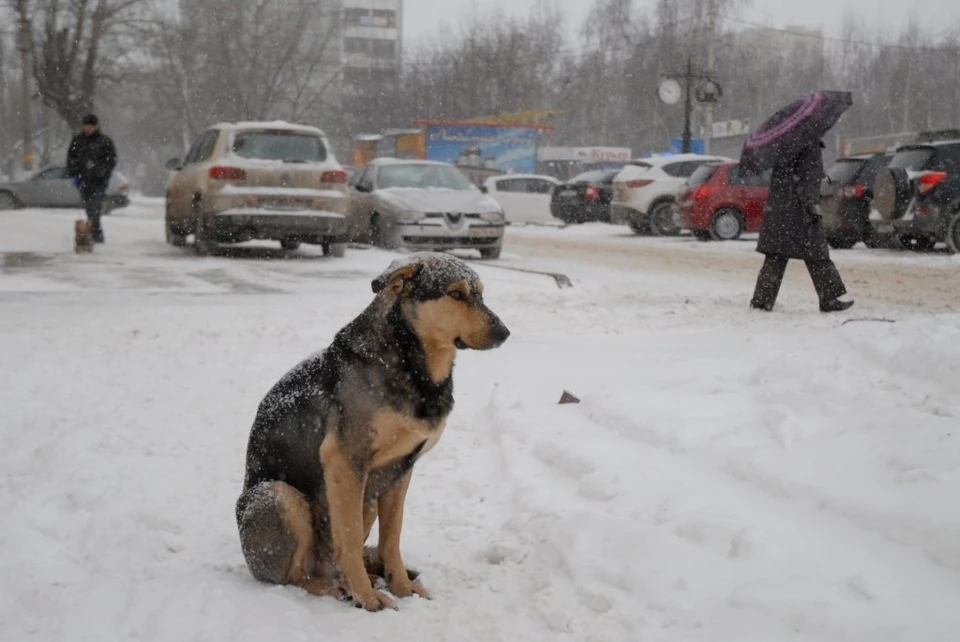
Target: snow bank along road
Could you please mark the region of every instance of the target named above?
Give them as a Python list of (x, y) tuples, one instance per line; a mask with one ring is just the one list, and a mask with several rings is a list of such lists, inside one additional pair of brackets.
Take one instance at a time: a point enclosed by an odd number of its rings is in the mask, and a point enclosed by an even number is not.
[[(671, 240), (618, 238), (609, 228), (511, 232), (502, 265), (564, 271), (575, 285), (561, 290), (544, 277), (475, 264), (486, 283), (486, 298), (514, 332), (503, 349), (461, 354), (456, 371), (457, 406), (441, 443), (418, 465), (408, 499), (403, 541), (407, 562), (422, 571), (435, 600), (403, 600), (400, 611), (372, 615), (292, 589), (257, 584), (243, 566), (232, 509), (241, 484), (246, 436), (260, 397), (291, 365), (321, 347), (370, 300), (369, 282), (392, 258), (386, 251), (356, 249), (340, 260), (300, 252), (300, 260), (277, 260), (274, 251), (247, 248), (237, 256), (202, 259), (163, 245), (159, 206), (141, 203), (105, 219), (108, 244), (90, 256), (71, 253), (71, 211), (0, 212), (0, 640), (419, 640), (947, 641), (960, 635), (960, 465), (960, 315), (923, 311), (945, 309), (940, 281), (917, 277), (908, 288), (876, 280), (884, 272), (957, 274), (954, 258), (850, 254), (840, 262), (858, 306), (847, 316), (820, 315), (805, 275), (786, 285), (778, 312), (767, 315), (745, 310), (758, 260), (745, 244), (713, 248)], [(583, 404), (557, 406), (563, 388), (578, 394)], [(844, 318), (886, 317), (891, 323), (842, 323)]]

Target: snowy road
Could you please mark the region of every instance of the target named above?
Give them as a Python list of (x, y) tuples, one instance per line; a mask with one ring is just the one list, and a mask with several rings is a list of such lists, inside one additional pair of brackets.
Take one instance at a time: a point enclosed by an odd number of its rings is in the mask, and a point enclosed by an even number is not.
[[(232, 507), (241, 485), (246, 437), (259, 399), (287, 369), (328, 340), (370, 300), (369, 282), (393, 257), (381, 250), (349, 250), (343, 260), (302, 252), (296, 261), (264, 248), (245, 248), (238, 256), (201, 259), (163, 244), (159, 204), (142, 202), (105, 219), (108, 244), (89, 257), (71, 253), (71, 211), (0, 211), (0, 640), (423, 640), (864, 641), (946, 641), (960, 638), (960, 433), (960, 315), (954, 314), (960, 263), (955, 257), (863, 252), (835, 253), (857, 306), (846, 316), (821, 315), (803, 270), (793, 271), (774, 315), (745, 310), (760, 259), (747, 244), (707, 245), (679, 239), (634, 239), (604, 225), (562, 230), (511, 230), (502, 265), (565, 272), (575, 285), (561, 290), (548, 278), (476, 262), (490, 303), (514, 332), (504, 348), (488, 353), (461, 353), (456, 370), (457, 407), (442, 441), (418, 466), (408, 499), (403, 541), (407, 562), (420, 570), (435, 600), (403, 600), (400, 611), (372, 615), (289, 588), (260, 585), (247, 573), (238, 545)], [(556, 405), (564, 388), (583, 398), (581, 405)]]

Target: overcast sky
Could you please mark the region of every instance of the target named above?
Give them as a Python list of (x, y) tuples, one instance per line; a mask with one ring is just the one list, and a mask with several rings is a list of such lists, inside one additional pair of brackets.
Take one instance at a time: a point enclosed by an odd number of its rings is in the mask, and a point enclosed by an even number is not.
[[(922, 26), (936, 33), (956, 26), (960, 20), (960, 0), (753, 0), (751, 8), (738, 12), (737, 17), (743, 20), (778, 27), (789, 25), (821, 26), (833, 36), (846, 13), (853, 14), (864, 27), (864, 39), (870, 39), (872, 35), (881, 31), (896, 31), (911, 18), (916, 18)], [(479, 20), (489, 16), (493, 10), (499, 9), (514, 14), (525, 15), (539, 2), (549, 6), (558, 5), (565, 14), (568, 27), (572, 30), (574, 23), (583, 19), (593, 2), (587, 0), (405, 0), (405, 35), (407, 47), (415, 47), (418, 42), (437, 36), (443, 27), (454, 28), (471, 19), (475, 4)], [(656, 4), (655, 0), (636, 0), (636, 6)]]

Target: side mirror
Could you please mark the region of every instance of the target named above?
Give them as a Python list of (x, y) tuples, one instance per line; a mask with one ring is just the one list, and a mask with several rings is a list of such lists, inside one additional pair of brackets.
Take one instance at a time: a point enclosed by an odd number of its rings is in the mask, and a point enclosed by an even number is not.
[(480, 192), (484, 194), (487, 194), (488, 192), (488, 188), (484, 185), (480, 185), (479, 188)]
[(367, 187), (361, 183), (358, 183), (353, 186), (355, 190), (362, 193), (366, 193), (370, 191)]
[(165, 167), (170, 170), (175, 171), (179, 171), (182, 167), (181, 163), (179, 158), (171, 158), (165, 163)]

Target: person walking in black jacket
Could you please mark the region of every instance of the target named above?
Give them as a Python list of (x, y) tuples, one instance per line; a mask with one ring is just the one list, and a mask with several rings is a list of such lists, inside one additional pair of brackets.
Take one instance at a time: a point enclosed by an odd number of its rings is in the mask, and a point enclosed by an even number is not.
[(770, 311), (774, 307), (789, 259), (804, 260), (819, 298), (821, 312), (834, 312), (849, 309), (855, 302), (838, 300), (847, 292), (835, 265), (830, 258), (819, 209), (820, 183), (824, 175), (822, 151), (824, 145), (821, 141), (804, 147), (795, 157), (778, 161), (773, 167), (770, 189), (758, 242), (757, 251), (767, 256), (760, 271), (751, 304), (752, 308)]
[(97, 116), (90, 114), (82, 119), (82, 131), (73, 138), (68, 149), (67, 162), (67, 171), (80, 192), (87, 216), (91, 223), (94, 242), (103, 243), (104, 237), (101, 222), (105, 193), (112, 173), (117, 163), (117, 154), (113, 141), (100, 131)]

